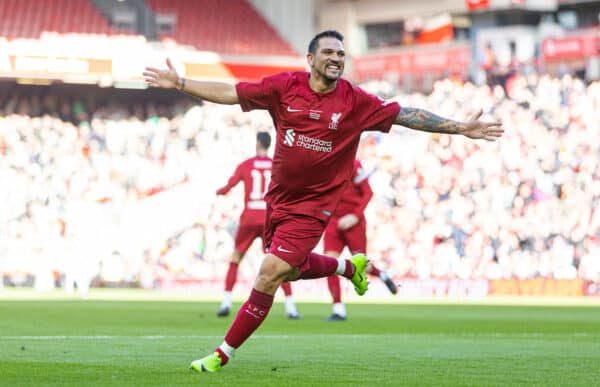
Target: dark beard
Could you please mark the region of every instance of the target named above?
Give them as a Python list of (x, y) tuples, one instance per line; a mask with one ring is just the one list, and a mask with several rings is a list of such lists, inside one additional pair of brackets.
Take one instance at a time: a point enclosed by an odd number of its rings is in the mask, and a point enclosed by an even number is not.
[(326, 72), (321, 72), (320, 70), (316, 70), (317, 74), (323, 78), (329, 83), (332, 83), (337, 81), (341, 76), (341, 70), (338, 77), (331, 77), (326, 74)]

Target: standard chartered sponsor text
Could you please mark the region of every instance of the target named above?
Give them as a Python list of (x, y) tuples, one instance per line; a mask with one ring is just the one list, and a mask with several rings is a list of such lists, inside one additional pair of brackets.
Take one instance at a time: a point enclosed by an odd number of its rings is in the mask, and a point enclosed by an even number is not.
[(310, 150), (324, 152), (332, 152), (332, 141), (327, 141), (315, 138), (313, 138), (303, 135), (299, 135), (295, 145), (300, 146)]

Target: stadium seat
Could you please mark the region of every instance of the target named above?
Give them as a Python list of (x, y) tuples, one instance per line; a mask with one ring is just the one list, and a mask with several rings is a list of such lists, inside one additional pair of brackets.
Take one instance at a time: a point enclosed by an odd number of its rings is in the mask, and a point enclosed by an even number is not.
[(0, 5), (0, 18), (2, 26), (0, 30), (0, 35), (10, 39), (19, 38), (39, 38), (44, 31), (64, 33), (111, 34), (118, 33), (95, 7), (90, 0), (48, 0), (44, 1), (26, 0), (1, 0)]
[(246, 0), (231, 0), (227, 2), (227, 12), (222, 12), (223, 4), (218, 0), (199, 0), (192, 2), (184, 0), (145, 0), (152, 10), (159, 14), (174, 14), (177, 21), (171, 33), (160, 33), (160, 39), (172, 39), (181, 44), (191, 45), (200, 50), (212, 51), (221, 53), (242, 55), (259, 53), (267, 55), (297, 55), (291, 47), (275, 30)]

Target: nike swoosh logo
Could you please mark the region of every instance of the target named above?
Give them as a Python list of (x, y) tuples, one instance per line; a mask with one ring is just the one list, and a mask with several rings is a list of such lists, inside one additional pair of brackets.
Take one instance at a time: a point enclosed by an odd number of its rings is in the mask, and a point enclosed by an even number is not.
[(284, 249), (284, 248), (281, 247), (283, 246), (278, 246), (277, 251), (283, 252), (286, 253), (292, 253), (292, 251)]
[(301, 109), (294, 109), (289, 106), (287, 108), (288, 113), (289, 112), (300, 112), (303, 110)]

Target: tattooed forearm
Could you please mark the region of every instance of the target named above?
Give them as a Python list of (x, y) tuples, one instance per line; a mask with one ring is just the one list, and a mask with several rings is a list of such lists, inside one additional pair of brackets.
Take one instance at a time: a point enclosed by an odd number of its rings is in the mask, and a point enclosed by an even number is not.
[(426, 110), (415, 108), (407, 108), (403, 107), (396, 118), (395, 123), (412, 129), (435, 133), (459, 134), (462, 126), (460, 122), (440, 117)]

